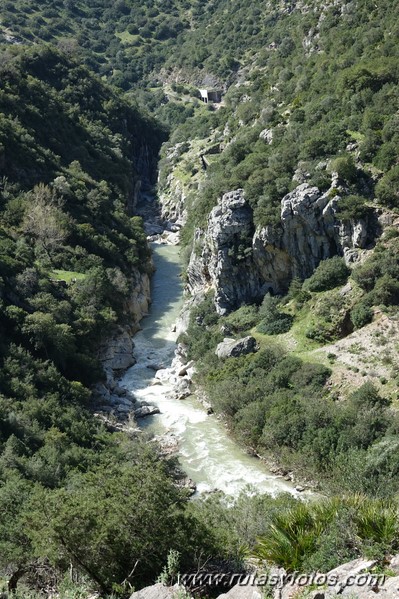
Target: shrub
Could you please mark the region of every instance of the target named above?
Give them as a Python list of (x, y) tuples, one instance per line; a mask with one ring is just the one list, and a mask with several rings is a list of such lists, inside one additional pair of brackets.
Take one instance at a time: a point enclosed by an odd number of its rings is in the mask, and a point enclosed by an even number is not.
[(307, 291), (303, 290), (303, 284), (299, 278), (295, 277), (291, 282), (286, 298), (289, 302), (291, 300), (295, 300), (296, 306), (299, 310), (305, 302), (311, 298), (311, 295)]
[(399, 207), (399, 166), (395, 166), (388, 171), (377, 184), (375, 189), (376, 195), (380, 202), (392, 208), (395, 207)]
[(262, 320), (257, 327), (257, 331), (263, 334), (274, 335), (281, 334), (285, 333), (289, 331), (292, 325), (292, 316), (285, 314), (279, 313), (279, 316), (274, 321), (270, 321), (266, 319)]
[(370, 323), (373, 317), (373, 312), (371, 308), (366, 301), (363, 300), (356, 304), (352, 310), (350, 316), (353, 325), (355, 329), (361, 328), (367, 324)]
[(345, 283), (351, 271), (347, 266), (342, 258), (337, 256), (321, 262), (311, 277), (305, 281), (304, 288), (313, 292), (319, 292), (329, 290)]
[(358, 220), (366, 218), (371, 212), (371, 208), (365, 204), (365, 200), (362, 196), (356, 195), (350, 195), (340, 200), (337, 207), (337, 215), (339, 219), (343, 221), (350, 220)]
[(353, 495), (346, 498), (333, 498), (310, 504), (299, 503), (272, 516), (266, 535), (260, 536), (253, 555), (259, 559), (270, 561), (285, 568), (289, 573), (296, 570), (315, 571), (326, 571), (345, 561), (363, 553), (367, 547), (373, 546), (374, 552), (389, 552), (395, 547), (398, 530), (398, 516), (396, 507), (390, 501), (373, 499)]
[(256, 324), (257, 320), (257, 307), (253, 305), (244, 305), (226, 317), (225, 322), (232, 327), (235, 332), (240, 332), (245, 331), (251, 328)]
[(370, 382), (366, 382), (359, 388), (350, 395), (349, 399), (353, 404), (357, 410), (364, 408), (369, 410), (373, 407), (380, 409), (387, 407), (389, 404), (389, 400), (381, 396), (378, 392), (377, 388)]
[(332, 338), (329, 330), (326, 330), (326, 326), (325, 323), (319, 323), (317, 324), (313, 324), (309, 326), (305, 332), (305, 336), (309, 339), (311, 339), (317, 342), (322, 344), (332, 340)]
[(363, 290), (367, 291), (371, 291), (373, 289), (376, 280), (380, 274), (380, 269), (374, 262), (369, 260), (363, 264), (355, 268), (353, 272), (353, 277), (356, 282)]
[(397, 305), (399, 302), (399, 282), (395, 279), (387, 274), (384, 274), (381, 278), (377, 280), (374, 289), (372, 293), (373, 303), (376, 305), (380, 304), (386, 306), (393, 305)]
[(337, 172), (339, 178), (343, 180), (348, 183), (353, 183), (356, 179), (356, 172), (357, 172), (355, 163), (351, 155), (344, 155), (335, 159), (331, 164), (331, 170)]
[(264, 334), (274, 335), (287, 332), (291, 327), (293, 319), (291, 315), (280, 312), (278, 308), (280, 304), (280, 300), (267, 294), (265, 297), (259, 310), (259, 315), (263, 318), (257, 327), (257, 331)]

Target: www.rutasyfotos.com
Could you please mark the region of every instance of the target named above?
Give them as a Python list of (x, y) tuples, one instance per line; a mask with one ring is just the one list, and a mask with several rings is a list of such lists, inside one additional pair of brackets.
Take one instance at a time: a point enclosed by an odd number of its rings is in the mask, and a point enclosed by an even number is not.
[(207, 585), (208, 586), (225, 586), (227, 587), (235, 585), (248, 586), (259, 586), (282, 587), (286, 585), (307, 586), (311, 585), (335, 587), (336, 585), (345, 586), (369, 587), (380, 586), (385, 582), (385, 575), (379, 574), (364, 573), (355, 575), (349, 575), (344, 579), (335, 574), (326, 574), (318, 573), (302, 574), (298, 572), (293, 572), (288, 574), (262, 573), (245, 574), (241, 573), (216, 573), (198, 572), (200, 573), (185, 574), (180, 577), (180, 583), (190, 587)]

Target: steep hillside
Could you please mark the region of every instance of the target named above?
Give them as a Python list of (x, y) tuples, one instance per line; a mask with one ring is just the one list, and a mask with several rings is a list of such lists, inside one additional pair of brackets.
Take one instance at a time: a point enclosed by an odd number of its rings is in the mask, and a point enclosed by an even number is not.
[[(124, 595), (160, 577), (171, 584), (178, 574), (205, 568), (245, 571), (253, 553), (289, 570), (328, 570), (343, 561), (365, 555), (377, 558), (379, 570), (398, 547), (399, 422), (397, 369), (399, 284), (399, 55), (398, 2), (362, 0), (304, 0), (299, 2), (207, 0), (33, 1), (4, 2), (0, 10), (0, 509), (0, 575), (11, 593), (22, 579), (28, 588), (67, 597), (98, 591), (101, 596)], [(176, 484), (176, 464), (134, 434), (110, 433), (93, 415), (92, 384), (105, 379), (98, 349), (122, 328), (131, 333), (139, 318), (134, 293), (147, 294), (151, 259), (141, 219), (134, 215), (140, 190), (151, 191), (161, 142), (158, 185), (160, 209), (174, 231), (181, 229), (190, 316), (178, 350), (196, 365), (196, 381), (236, 439), (287, 479), (342, 497), (308, 507), (292, 497), (240, 497), (229, 506), (218, 493), (194, 502)], [(222, 101), (205, 105), (198, 99), (198, 86), (223, 91)], [(145, 105), (156, 118), (147, 116), (137, 105)]]
[[(392, 6), (362, 2), (264, 3), (255, 20), (243, 4), (229, 20), (221, 18), (224, 3), (218, 3), (207, 31), (209, 63), (220, 66), (228, 47), (239, 62), (235, 81), (228, 89), (221, 103), (196, 108), (196, 114), (177, 127), (162, 151), (159, 182), (160, 198), (165, 216), (183, 225), (181, 237), (185, 249), (187, 290), (195, 304), (187, 334), (181, 337), (190, 358), (198, 360), (198, 382), (205, 388), (214, 408), (223, 415), (236, 437), (255, 451), (273, 458), (286, 471), (293, 467), (333, 488), (389, 495), (394, 489), (397, 431), (396, 327), (398, 299), (397, 218), (399, 191), (398, 68), (397, 25)], [(258, 340), (260, 351), (254, 355), (228, 354), (221, 346), (224, 337), (239, 338), (251, 334)], [(191, 57), (188, 45), (183, 45), (179, 64), (189, 64)], [(368, 434), (355, 432), (373, 413), (378, 421), (365, 423)], [(252, 37), (238, 34), (247, 23), (255, 29)], [(240, 20), (236, 38), (232, 31)]]
[(52, 48), (2, 48), (1, 61), (0, 119), (1, 160), (0, 217), (0, 586), (5, 578), (9, 591), (14, 591), (21, 576), (29, 586), (47, 593), (62, 587), (64, 574), (73, 563), (78, 581), (105, 592), (121, 591), (153, 580), (164, 564), (171, 544), (180, 544), (190, 564), (196, 543), (191, 547), (185, 513), (188, 494), (175, 487), (174, 465), (160, 458), (156, 448), (124, 435), (111, 435), (92, 414), (91, 384), (105, 377), (98, 357), (100, 346), (123, 324), (130, 331), (135, 324), (134, 286), (151, 272), (150, 254), (140, 218), (130, 215), (141, 179), (145, 182), (158, 149), (161, 135), (151, 120), (80, 65)]

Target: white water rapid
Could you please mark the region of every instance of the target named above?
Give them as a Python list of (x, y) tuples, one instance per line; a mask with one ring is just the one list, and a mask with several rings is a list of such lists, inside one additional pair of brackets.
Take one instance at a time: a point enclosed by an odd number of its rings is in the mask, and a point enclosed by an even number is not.
[(132, 391), (139, 401), (146, 401), (159, 407), (160, 413), (140, 420), (140, 426), (157, 434), (173, 433), (179, 442), (179, 460), (183, 469), (196, 484), (198, 493), (218, 489), (229, 495), (236, 495), (249, 484), (254, 486), (255, 491), (273, 493), (286, 491), (296, 494), (295, 490), (291, 484), (269, 472), (260, 460), (247, 454), (230, 439), (224, 426), (217, 419), (215, 415), (207, 415), (206, 411), (194, 395), (182, 400), (171, 398), (172, 384), (154, 380), (155, 368), (167, 368), (171, 364), (176, 346), (176, 334), (171, 332), (182, 305), (182, 284), (180, 273), (179, 248), (171, 245), (153, 245), (153, 257), (157, 269), (152, 282), (152, 303), (149, 315), (141, 321), (142, 330), (134, 337), (136, 364), (127, 371), (121, 382), (122, 386)]

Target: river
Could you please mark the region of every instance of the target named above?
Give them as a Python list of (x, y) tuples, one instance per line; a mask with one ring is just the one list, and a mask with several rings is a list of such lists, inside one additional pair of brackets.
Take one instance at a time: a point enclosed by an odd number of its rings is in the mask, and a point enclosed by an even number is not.
[(248, 485), (252, 485), (257, 492), (267, 492), (273, 494), (284, 491), (297, 494), (291, 484), (269, 472), (261, 461), (254, 457), (248, 455), (229, 437), (225, 428), (217, 419), (215, 415), (208, 415), (194, 395), (182, 401), (169, 396), (173, 388), (171, 384), (165, 382), (154, 384), (154, 371), (148, 365), (157, 365), (161, 368), (170, 367), (176, 346), (176, 334), (172, 332), (173, 325), (176, 321), (183, 302), (183, 286), (181, 278), (181, 266), (178, 246), (153, 244), (153, 256), (156, 269), (152, 282), (152, 303), (149, 315), (141, 321), (142, 330), (134, 336), (136, 364), (126, 372), (121, 382), (122, 386), (132, 391), (138, 399), (159, 406), (160, 413), (140, 420), (141, 427), (155, 434), (173, 433), (179, 441), (179, 460), (183, 469), (196, 484), (198, 493), (218, 489), (229, 495), (235, 496)]

